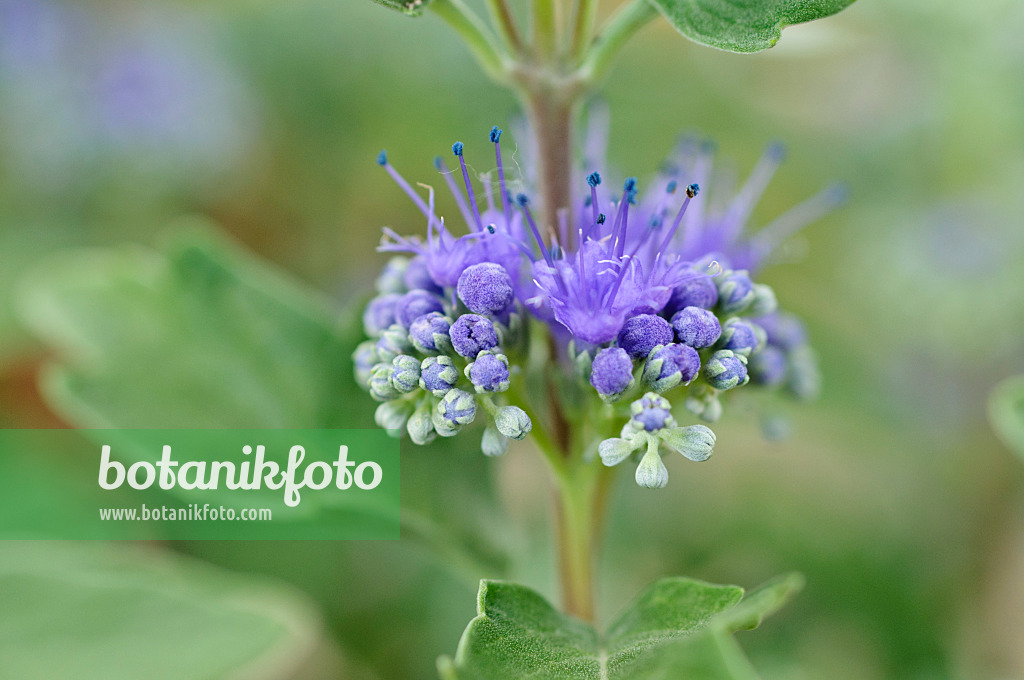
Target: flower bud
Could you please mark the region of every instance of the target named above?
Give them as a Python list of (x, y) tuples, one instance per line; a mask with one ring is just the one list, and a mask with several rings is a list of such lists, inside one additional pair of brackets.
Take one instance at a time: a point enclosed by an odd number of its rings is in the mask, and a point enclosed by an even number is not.
[(420, 375), (419, 384), (422, 389), (430, 392), (436, 397), (442, 397), (457, 384), (459, 376), (458, 371), (450, 357), (444, 356), (430, 357), (423, 360), (420, 367)]
[(749, 379), (747, 371), (746, 358), (729, 350), (718, 350), (711, 356), (704, 369), (704, 375), (709, 384), (717, 390), (727, 390), (746, 383)]
[(532, 429), (532, 422), (528, 415), (520, 408), (516, 406), (505, 406), (500, 409), (495, 416), (495, 425), (497, 429), (503, 436), (511, 439), (520, 440), (526, 437)]
[(635, 472), (635, 480), (638, 485), (645, 488), (662, 488), (666, 486), (668, 481), (668, 472), (663, 462), (656, 442), (651, 441)]
[(758, 324), (765, 330), (768, 342), (787, 350), (803, 345), (807, 342), (807, 334), (802, 322), (794, 315), (783, 312), (778, 312), (758, 319)]
[(762, 316), (774, 313), (777, 309), (778, 305), (776, 296), (773, 289), (769, 286), (765, 284), (753, 284), (754, 298), (746, 314), (752, 316)]
[(501, 265), (491, 262), (484, 262), (468, 266), (459, 277), (456, 288), (458, 296), (470, 311), (479, 314), (500, 314), (508, 310), (514, 299), (513, 282), (507, 271)]
[(376, 347), (376, 341), (372, 340), (368, 340), (359, 344), (353, 353), (352, 357), (354, 376), (357, 383), (362, 389), (368, 389), (368, 384), (373, 366), (379, 362)]
[(672, 325), (679, 339), (683, 344), (698, 349), (711, 346), (719, 339), (722, 329), (718, 318), (709, 310), (693, 306), (689, 306), (677, 312), (672, 316)]
[(490, 392), (502, 392), (508, 389), (510, 376), (508, 359), (502, 354), (480, 353), (476, 360), (469, 363), (465, 370), (465, 376), (470, 379), (477, 393)]
[(661, 317), (653, 314), (640, 314), (629, 319), (624, 323), (618, 335), (618, 345), (634, 358), (646, 357), (655, 346), (669, 344), (673, 339), (673, 330), (667, 321)]
[(696, 462), (706, 461), (712, 454), (716, 438), (714, 432), (702, 425), (694, 425), (687, 427), (677, 427), (664, 430), (660, 435), (661, 441), (670, 448), (680, 453), (687, 458)]
[(375, 348), (379, 359), (384, 362), (391, 362), (396, 356), (413, 351), (413, 347), (409, 341), (408, 334), (404, 328), (397, 324), (393, 324), (380, 335)]
[(668, 427), (676, 427), (676, 422), (670, 411), (671, 405), (668, 400), (654, 393), (649, 392), (640, 399), (635, 401), (630, 405), (631, 419), (631, 424), (634, 428), (652, 432)]
[(500, 433), (493, 426), (487, 426), (484, 431), (481, 442), (481, 449), (484, 454), (490, 457), (498, 457), (503, 455), (507, 452), (509, 440)]
[(727, 315), (739, 313), (748, 307), (754, 299), (755, 294), (753, 288), (753, 284), (745, 270), (727, 271), (718, 279), (717, 284), (719, 296), (718, 305), (722, 313)]
[(451, 350), (451, 341), (449, 335), (451, 323), (450, 319), (439, 312), (431, 312), (415, 319), (409, 327), (409, 337), (412, 344), (416, 349), (424, 353), (440, 352), (445, 353)]
[(365, 334), (372, 337), (379, 336), (382, 332), (396, 322), (396, 305), (401, 295), (393, 293), (387, 293), (371, 299), (364, 310), (362, 320)]
[(699, 276), (685, 281), (675, 288), (665, 310), (669, 315), (690, 306), (706, 309), (712, 309), (718, 301), (718, 290), (716, 284), (710, 276)]
[(406, 393), (411, 392), (419, 386), (421, 362), (414, 357), (407, 355), (399, 355), (394, 358), (392, 363), (393, 369), (391, 377), (391, 381), (396, 390), (402, 393)]
[(624, 460), (642, 445), (642, 440), (634, 438), (609, 438), (601, 442), (598, 447), (598, 453), (604, 465), (611, 468)]
[(432, 413), (433, 409), (428, 399), (421, 404), (409, 418), (407, 423), (406, 428), (411, 440), (418, 445), (422, 445), (428, 443), (434, 439), (436, 435), (434, 431), (432, 420)]
[(453, 347), (459, 355), (473, 359), (481, 352), (497, 347), (498, 343), (497, 333), (492, 321), (483, 316), (475, 314), (463, 314), (452, 325), (449, 332)]
[(375, 281), (375, 289), (380, 293), (404, 293), (407, 288), (404, 284), (403, 277), (409, 262), (408, 258), (401, 256), (395, 256), (389, 260)]
[(391, 382), (391, 376), (393, 372), (393, 368), (391, 364), (385, 363), (381, 363), (374, 366), (371, 370), (371, 375), (368, 382), (370, 394), (375, 400), (385, 402), (396, 398), (401, 395)]
[(788, 363), (785, 352), (776, 345), (766, 345), (749, 359), (748, 368), (751, 379), (754, 383), (770, 387), (777, 386), (786, 378)]
[(723, 326), (721, 336), (718, 343), (719, 348), (730, 350), (739, 355), (749, 357), (760, 345), (757, 335), (754, 329), (754, 324), (738, 318), (730, 318)]
[(688, 384), (698, 373), (700, 366), (700, 358), (696, 350), (686, 345), (673, 343), (656, 347), (649, 355), (644, 368), (643, 377), (645, 383), (657, 392), (663, 392), (683, 384)]
[(412, 322), (421, 316), (433, 312), (444, 312), (443, 304), (440, 298), (434, 294), (422, 289), (416, 289), (408, 292), (400, 297), (396, 303), (395, 314), (397, 323), (404, 329), (408, 329)]
[(413, 410), (411, 406), (404, 401), (391, 401), (379, 404), (375, 412), (375, 421), (378, 426), (397, 436), (408, 420)]
[(453, 426), (466, 425), (473, 422), (476, 414), (476, 405), (474, 396), (458, 388), (454, 388), (448, 391), (438, 404), (436, 412), (448, 423)]
[(603, 348), (593, 360), (590, 377), (590, 383), (602, 397), (612, 398), (618, 396), (632, 387), (634, 383), (633, 372), (633, 363), (629, 355), (623, 348)]

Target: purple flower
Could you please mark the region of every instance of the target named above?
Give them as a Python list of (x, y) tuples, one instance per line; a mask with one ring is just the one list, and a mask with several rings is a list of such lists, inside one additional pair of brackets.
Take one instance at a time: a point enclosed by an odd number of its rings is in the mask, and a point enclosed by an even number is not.
[(741, 355), (736, 354), (730, 350), (719, 350), (712, 355), (705, 367), (704, 374), (709, 384), (717, 390), (727, 390), (746, 383), (749, 379), (745, 358)]
[(451, 323), (450, 319), (439, 312), (431, 312), (415, 319), (409, 327), (409, 337), (414, 347), (423, 353), (444, 352), (451, 350), (451, 343), (449, 335)]
[(722, 332), (722, 328), (718, 319), (711, 311), (694, 306), (689, 306), (678, 312), (672, 318), (672, 324), (680, 341), (686, 345), (699, 349), (711, 346), (718, 340)]
[(408, 329), (414, 320), (421, 316), (434, 312), (443, 312), (443, 303), (437, 296), (424, 290), (413, 290), (398, 298), (395, 307), (396, 322), (404, 328)]
[(454, 387), (458, 381), (459, 375), (452, 359), (446, 356), (429, 357), (421, 362), (420, 379), (419, 384), (421, 388), (432, 393), (435, 397), (441, 397)]
[(645, 382), (653, 389), (658, 392), (663, 392), (682, 384), (689, 384), (698, 373), (700, 366), (700, 358), (696, 350), (687, 345), (676, 343), (655, 347), (648, 356), (643, 375)]
[(719, 343), (720, 348), (731, 350), (737, 354), (749, 357), (751, 353), (757, 350), (760, 344), (755, 329), (751, 323), (737, 318), (731, 318), (724, 325)]
[(769, 344), (751, 357), (748, 364), (749, 373), (754, 383), (771, 387), (781, 384), (787, 374), (788, 364), (785, 352), (777, 346)]
[(803, 323), (794, 315), (784, 312), (777, 312), (770, 315), (758, 318), (757, 323), (765, 330), (768, 343), (788, 350), (807, 343), (807, 334)]
[(631, 406), (632, 419), (639, 428), (648, 432), (656, 431), (668, 427), (675, 427), (676, 423), (671, 414), (669, 402), (664, 398), (649, 393), (639, 400), (635, 401)]
[(624, 349), (616, 347), (601, 350), (594, 359), (591, 370), (590, 383), (601, 396), (616, 396), (624, 392), (631, 387), (634, 381), (633, 376), (633, 362), (629, 355)]
[(422, 256), (418, 256), (409, 260), (402, 273), (402, 280), (404, 285), (407, 290), (423, 289), (440, 295), (443, 291), (442, 287), (435, 282), (430, 273), (426, 259)]
[(501, 314), (510, 307), (514, 298), (513, 282), (507, 271), (500, 264), (485, 262), (469, 266), (462, 272), (457, 283), (457, 295), (470, 311), (480, 314)]
[(474, 358), (482, 351), (490, 350), (498, 345), (498, 338), (493, 322), (485, 317), (475, 314), (464, 314), (457, 319), (450, 329), (450, 335), (453, 346), (456, 352), (463, 357)]
[(671, 325), (662, 317), (651, 314), (642, 314), (633, 317), (626, 321), (619, 333), (617, 338), (619, 346), (632, 356), (638, 358), (647, 356), (656, 346), (669, 344), (673, 339), (673, 330)]
[(675, 288), (670, 299), (665, 311), (670, 315), (686, 307), (692, 306), (707, 309), (712, 309), (718, 301), (718, 290), (712, 278), (708, 276), (701, 276), (687, 280)]
[(732, 314), (743, 311), (754, 301), (755, 293), (748, 272), (742, 270), (725, 272), (717, 281), (719, 296), (719, 307), (724, 314)]

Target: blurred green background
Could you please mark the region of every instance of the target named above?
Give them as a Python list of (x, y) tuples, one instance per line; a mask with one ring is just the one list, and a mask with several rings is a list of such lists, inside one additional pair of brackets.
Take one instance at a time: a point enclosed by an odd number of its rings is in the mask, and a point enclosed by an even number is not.
[[(776, 49), (749, 57), (692, 46), (659, 21), (627, 48), (601, 93), (612, 111), (611, 161), (620, 171), (644, 177), (655, 169), (681, 131), (697, 130), (717, 140), (720, 154), (744, 174), (772, 140), (784, 140), (790, 155), (755, 215), (761, 224), (836, 178), (849, 184), (850, 202), (793, 239), (794, 260), (765, 273), (785, 307), (807, 319), (826, 379), (822, 399), (808, 406), (752, 400), (725, 416), (712, 462), (678, 469), (668, 490), (654, 495), (619, 480), (602, 565), (602, 611), (607, 617), (654, 577), (673, 573), (752, 586), (783, 570), (803, 571), (809, 584), (795, 604), (742, 642), (766, 679), (1024, 678), (1024, 468), (992, 433), (985, 413), (988, 395), (999, 380), (1024, 369), (1024, 5), (1009, 0), (956, 3), (861, 1), (834, 18), (788, 29)], [(157, 275), (138, 288), (135, 271), (175, 272), (185, 257), (164, 238), (184, 216), (201, 215), (270, 267), (218, 240), (187, 262), (205, 272), (242, 271), (231, 293), (244, 301), (260, 280), (321, 290), (341, 309), (358, 306), (385, 258), (373, 252), (382, 224), (417, 233), (422, 221), (373, 160), (381, 147), (411, 181), (435, 181), (431, 159), (457, 139), (480, 139), (495, 122), (509, 128), (517, 115), (513, 98), (483, 78), (453, 35), (432, 16), (410, 21), (363, 0), (165, 2), (0, 0), (0, 426), (20, 427), (111, 424), (129, 427), (185, 426), (190, 413), (231, 413), (225, 425), (366, 426), (373, 407), (330, 361), (307, 409), (265, 368), (275, 357), (241, 357), (176, 323), (221, 317), (203, 293), (178, 295), (179, 278)], [(403, 502), (419, 518), (398, 543), (1, 544), (0, 553), (0, 658), (16, 659), (0, 677), (140, 677), (119, 650), (142, 646), (157, 669), (145, 677), (429, 678), (436, 655), (451, 652), (473, 611), (478, 577), (513, 577), (554, 596), (543, 466), (525, 444), (495, 463), (459, 440), (403, 453)], [(218, 382), (188, 383), (187, 367), (231, 363), (276, 398), (248, 411)], [(140, 312), (150, 300), (186, 299), (213, 317), (163, 307), (151, 318)], [(791, 421), (787, 440), (766, 442), (757, 423), (781, 414)], [(46, 676), (33, 663), (63, 656), (91, 661)], [(161, 402), (161, 380), (175, 380), (182, 403)], [(35, 461), (40, 494), (50, 482), (48, 461)], [(338, 345), (354, 342), (359, 330), (342, 323)], [(181, 333), (152, 346), (153, 328)], [(73, 367), (55, 375), (50, 362), (56, 355)], [(258, 345), (266, 330), (254, 323), (247, 338)]]

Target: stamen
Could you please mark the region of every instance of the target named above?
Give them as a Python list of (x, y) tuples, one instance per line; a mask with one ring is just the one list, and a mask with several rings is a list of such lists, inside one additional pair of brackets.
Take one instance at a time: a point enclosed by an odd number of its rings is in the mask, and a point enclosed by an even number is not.
[(780, 144), (774, 144), (767, 149), (758, 162), (740, 191), (730, 206), (724, 223), (728, 238), (732, 239), (738, 236), (753, 210), (783, 159), (785, 154), (784, 147)]
[(511, 229), (511, 206), (510, 195), (507, 189), (501, 154), (500, 144), (499, 142), (502, 131), (495, 125), (490, 132), (490, 139), (495, 145), (495, 151), (503, 209), (506, 220), (506, 230)]
[(674, 237), (682, 221), (691, 200), (698, 195), (700, 188), (698, 184), (692, 183), (686, 187), (686, 197), (674, 220), (671, 228), (659, 248), (657, 252), (660, 253), (664, 252)]
[(416, 193), (405, 179), (388, 163), (386, 152), (382, 150), (377, 157), (377, 163), (383, 167), (403, 191), (407, 194), (417, 207), (429, 220), (431, 213), (423, 199)]
[(551, 255), (544, 243), (531, 212), (528, 207), (529, 199), (526, 194), (521, 193), (517, 195), (517, 202), (523, 211), (525, 215), (534, 237), (539, 246), (545, 260), (549, 265), (553, 264)]
[(464, 158), (463, 151), (464, 146), (462, 142), (455, 142), (452, 148), (453, 152), (459, 159), (463, 177), (470, 205), (477, 231), (482, 231), (483, 227), (475, 195)]
[(434, 161), (435, 166), (441, 173), (449, 189), (455, 200), (460, 213), (468, 226), (473, 225), (473, 219), (471, 214), (460, 189), (456, 185), (450, 170), (444, 162), (442, 158), (438, 156)]

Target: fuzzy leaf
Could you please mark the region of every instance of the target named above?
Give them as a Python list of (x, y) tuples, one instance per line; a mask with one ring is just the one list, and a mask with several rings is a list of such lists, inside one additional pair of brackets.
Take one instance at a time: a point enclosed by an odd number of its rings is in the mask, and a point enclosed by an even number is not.
[(69, 421), (81, 427), (112, 428), (328, 428), (371, 423), (372, 402), (358, 394), (348, 360), (359, 333), (354, 322), (347, 329), (339, 326), (339, 312), (324, 298), (205, 227), (180, 230), (161, 251), (132, 247), (72, 251), (49, 258), (25, 279), (20, 300), (21, 315), (31, 330), (59, 353), (59, 361), (45, 372), (42, 386), (52, 406)]
[(454, 658), (442, 657), (437, 665), (443, 680), (489, 680), (495, 678), (541, 680), (657, 680), (684, 677), (698, 677), (709, 680), (746, 680), (757, 677), (730, 634), (735, 630), (752, 627), (782, 604), (799, 587), (799, 577), (792, 576), (774, 581), (745, 599), (740, 587), (715, 585), (685, 578), (666, 578), (645, 589), (630, 607), (617, 618), (603, 636), (587, 624), (557, 611), (534, 591), (516, 584), (482, 581), (478, 601), (478, 615), (467, 627)]
[(773, 47), (779, 39), (784, 27), (829, 16), (849, 6), (855, 0), (649, 0), (680, 33), (697, 43), (733, 52), (752, 53)]
[(376, 3), (401, 12), (409, 16), (420, 16), (432, 0), (372, 0)]

